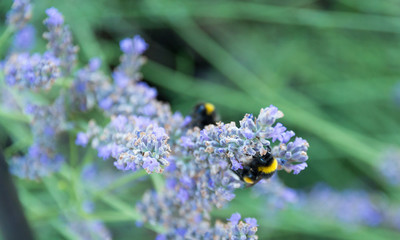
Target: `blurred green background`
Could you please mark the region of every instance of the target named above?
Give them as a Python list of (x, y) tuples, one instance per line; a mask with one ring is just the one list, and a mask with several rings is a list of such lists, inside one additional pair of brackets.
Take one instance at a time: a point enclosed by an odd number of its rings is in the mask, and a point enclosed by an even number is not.
[[(319, 182), (324, 182), (336, 189), (356, 188), (377, 192), (399, 205), (400, 187), (389, 186), (377, 170), (386, 150), (391, 147), (399, 148), (400, 142), (400, 103), (395, 103), (395, 86), (400, 79), (400, 2), (395, 0), (369, 0), (357, 1), (345, 0), (231, 1), (203, 0), (199, 1), (157, 0), (135, 1), (77, 0), (59, 1), (42, 0), (34, 2), (34, 14), (33, 23), (37, 29), (38, 41), (34, 50), (43, 52), (46, 43), (40, 37), (44, 29), (42, 22), (45, 17), (44, 10), (51, 6), (57, 7), (64, 14), (66, 23), (70, 25), (76, 44), (80, 46), (79, 59), (80, 65), (85, 65), (90, 58), (100, 56), (108, 67), (104, 70), (109, 71), (119, 63), (119, 40), (139, 34), (151, 45), (146, 54), (148, 61), (142, 71), (146, 82), (158, 89), (160, 100), (169, 102), (174, 110), (189, 114), (193, 106), (200, 101), (208, 101), (215, 104), (223, 121), (239, 121), (245, 113), (258, 114), (260, 108), (273, 104), (284, 112), (283, 124), (310, 143), (308, 168), (297, 176), (280, 172), (279, 176), (287, 186), (307, 191)], [(400, 236), (392, 230), (364, 228), (350, 230), (338, 222), (317, 222), (300, 214), (284, 211), (273, 218), (260, 220), (259, 239), (362, 239), (393, 239)], [(238, 197), (226, 209), (215, 211), (215, 217), (224, 218), (236, 211), (247, 217), (269, 211), (263, 207), (262, 199), (249, 198), (250, 190), (237, 190)], [(111, 228), (115, 239), (130, 239), (134, 236), (144, 236), (152, 231), (135, 227), (131, 220), (107, 222)], [(11, 0), (1, 0), (0, 5), (0, 21), (4, 23), (5, 15), (11, 5)], [(2, 127), (1, 132), (3, 146), (13, 131)], [(134, 207), (134, 198), (125, 192), (125, 199), (130, 207)], [(46, 229), (46, 220), (42, 225), (33, 223), (36, 229)], [(49, 229), (42, 236), (58, 236)], [(0, 27), (0, 34), (5, 28), (3, 23)]]

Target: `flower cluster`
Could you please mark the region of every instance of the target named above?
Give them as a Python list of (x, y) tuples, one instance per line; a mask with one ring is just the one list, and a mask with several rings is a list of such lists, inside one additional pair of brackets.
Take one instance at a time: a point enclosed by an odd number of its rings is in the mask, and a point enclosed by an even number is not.
[(98, 126), (94, 121), (90, 122), (87, 133), (78, 133), (77, 144), (85, 146), (91, 138), (91, 146), (97, 149), (99, 157), (106, 159), (110, 157), (115, 159), (114, 165), (121, 170), (135, 170), (142, 168), (149, 172), (163, 172), (162, 166), (168, 166), (167, 158), (171, 152), (169, 143), (177, 141), (180, 135), (185, 131), (184, 127), (188, 122), (180, 113), (172, 114), (169, 105), (156, 100), (157, 91), (143, 82), (139, 82), (141, 74), (137, 71), (144, 62), (144, 58), (140, 55), (146, 50), (147, 45), (142, 38), (136, 36), (132, 39), (125, 39), (121, 41), (120, 46), (123, 53), (120, 64), (113, 73), (114, 82), (110, 83), (107, 78), (98, 69), (97, 61), (92, 60), (89, 66), (79, 71), (73, 85), (72, 92), (73, 99), (79, 104), (81, 110), (92, 107), (89, 103), (96, 102), (99, 107), (103, 109), (105, 114), (111, 118), (111, 122), (105, 127)]
[[(51, 8), (46, 11), (48, 18), (44, 21), (49, 30), (44, 34), (44, 38), (48, 40), (47, 51), (43, 54), (35, 54), (31, 55), (25, 52), (21, 53), (12, 53), (2, 65), (5, 75), (6, 83), (12, 86), (15, 85), (21, 88), (36, 89), (50, 89), (55, 80), (61, 76), (68, 75), (75, 64), (76, 60), (76, 56), (78, 49), (72, 42), (72, 35), (67, 26), (63, 25), (64, 20), (62, 15), (55, 8)], [(14, 43), (15, 47), (14, 50), (29, 49), (32, 45), (32, 36), (35, 30), (28, 26), (24, 28), (27, 19), (20, 15), (26, 15), (31, 6), (29, 1), (21, 0), (16, 0), (14, 3), (15, 9), (11, 10), (9, 14), (9, 19), (15, 19), (12, 21), (21, 22), (23, 18), (24, 24), (18, 22), (19, 30), (16, 34)]]
[[(42, 54), (36, 53), (32, 55), (21, 50), (28, 50), (32, 45), (32, 41), (34, 33), (34, 28), (26, 24), (30, 17), (31, 7), (30, 1), (22, 0), (15, 0), (12, 9), (8, 14), (8, 23), (16, 29), (12, 51), (6, 59), (1, 65), (1, 69), (4, 73), (5, 83), (11, 87), (15, 87), (19, 90), (50, 90), (54, 82), (60, 79), (61, 75), (71, 69), (73, 65), (77, 49), (72, 43), (71, 33), (69, 32), (68, 28), (63, 26), (63, 17), (56, 9), (52, 8), (47, 10), (48, 17), (45, 21), (50, 31), (44, 35), (48, 41), (49, 39), (48, 50)], [(27, 114), (31, 116), (31, 120), (30, 125), (33, 137), (33, 143), (29, 148), (25, 156), (15, 157), (11, 159), (11, 171), (22, 178), (36, 179), (58, 170), (64, 161), (64, 157), (59, 152), (57, 141), (61, 132), (67, 129), (66, 114), (64, 106), (66, 97), (65, 94), (60, 94), (55, 101), (46, 99), (53, 103), (46, 105), (39, 105), (16, 94), (7, 94), (12, 97), (16, 101), (8, 100), (17, 103), (16, 109), (24, 109)]]
[(94, 90), (98, 104), (108, 116), (117, 115), (123, 115), (127, 117), (132, 116), (143, 116), (154, 119), (158, 122), (161, 127), (168, 123), (172, 116), (170, 108), (168, 104), (164, 104), (156, 100), (157, 93), (156, 89), (149, 87), (145, 82), (139, 82), (141, 75), (138, 69), (145, 63), (145, 58), (141, 54), (147, 49), (147, 45), (141, 37), (137, 35), (132, 39), (127, 38), (121, 41), (120, 47), (124, 54), (121, 57), (121, 63), (114, 71), (112, 75), (114, 82), (110, 84), (108, 81), (104, 81), (98, 84)]
[(98, 149), (98, 156), (104, 159), (111, 157), (115, 159), (114, 165), (121, 170), (136, 170), (142, 167), (149, 172), (162, 172), (161, 165), (168, 165), (167, 159), (170, 153), (170, 148), (167, 142), (168, 136), (164, 128), (158, 126), (156, 122), (146, 117), (137, 117), (133, 116), (128, 118), (122, 115), (112, 117), (111, 122), (104, 128), (97, 126), (93, 121), (89, 123), (89, 132), (78, 134), (76, 143), (79, 145), (86, 145), (89, 139), (92, 138), (92, 147)]
[(8, 12), (7, 17), (7, 24), (12, 27), (18, 29), (22, 29), (31, 18), (32, 16), (32, 8), (31, 1), (29, 0), (14, 0), (13, 4), (10, 11)]
[(66, 129), (66, 125), (64, 103), (62, 98), (58, 98), (51, 106), (43, 106), (29, 105), (25, 111), (30, 115), (32, 115), (31, 128), (34, 144), (29, 148), (28, 153), (24, 156), (11, 158), (10, 168), (12, 173), (22, 178), (35, 179), (48, 175), (53, 172), (58, 170), (64, 161), (64, 157), (58, 153), (57, 144), (57, 138), (62, 131)]
[(217, 225), (218, 229), (222, 229), (226, 230), (221, 232), (224, 234), (220, 234), (222, 240), (223, 239), (233, 239), (238, 240), (240, 239), (257, 240), (258, 238), (255, 234), (257, 230), (257, 220), (253, 218), (245, 218), (244, 221), (240, 221), (241, 217), (242, 216), (238, 213), (234, 213), (231, 217), (232, 218), (226, 219), (230, 222), (224, 225), (219, 224)]
[(77, 71), (73, 84), (70, 90), (70, 103), (73, 110), (81, 111), (84, 112), (88, 110), (93, 109), (98, 104), (97, 91), (100, 85), (108, 82), (107, 76), (103, 74), (100, 70), (101, 60), (97, 58), (92, 58), (88, 65), (81, 69)]
[(13, 54), (7, 58), (3, 66), (5, 75), (5, 80), (8, 85), (12, 86), (16, 86), (22, 89), (32, 89), (36, 90), (41, 89), (50, 89), (52, 85), (55, 81), (60, 75), (59, 60), (49, 53), (41, 55), (37, 53), (29, 56), (29, 53), (20, 53), (18, 54)]
[(173, 156), (169, 160), (171, 164), (165, 170), (166, 184), (165, 190), (161, 192), (148, 192), (143, 199), (137, 206), (139, 212), (145, 216), (143, 220), (150, 223), (156, 223), (165, 227), (171, 235), (176, 235), (178, 231), (183, 237), (189, 238), (193, 227), (191, 223), (196, 221), (198, 228), (194, 232), (202, 232), (201, 226), (209, 225), (210, 218), (209, 214), (213, 207), (220, 208), (235, 197), (234, 190), (242, 185), (230, 169), (238, 169), (248, 162), (257, 153), (265, 154), (270, 146), (268, 139), (273, 138), (272, 141), (280, 140), (279, 150), (274, 152), (276, 157), (281, 157), (282, 168), (290, 171), (295, 168), (293, 163), (307, 161), (306, 151), (308, 147), (308, 143), (300, 138), (296, 138), (295, 142), (288, 142), (294, 133), (290, 131), (282, 130), (282, 125), (272, 126), (277, 118), (284, 116), (276, 107), (271, 106), (261, 110), (260, 114), (257, 119), (247, 113), (238, 128), (234, 123), (225, 124), (220, 122), (215, 125), (210, 125), (201, 130), (198, 128), (190, 129), (182, 135), (179, 141), (171, 147)]
[(186, 150), (193, 151), (195, 155), (200, 151), (204, 151), (217, 158), (224, 159), (231, 165), (233, 170), (241, 169), (243, 164), (247, 164), (257, 152), (263, 155), (267, 153), (271, 145), (270, 139), (274, 142), (278, 140), (280, 144), (272, 148), (272, 155), (279, 160), (280, 168), (289, 172), (293, 171), (296, 175), (308, 165), (305, 162), (308, 158), (307, 154), (308, 142), (300, 138), (296, 138), (293, 142), (289, 142), (291, 138), (295, 135), (293, 131), (286, 131), (282, 124), (278, 123), (274, 126), (276, 119), (283, 117), (283, 113), (274, 106), (270, 106), (261, 110), (257, 118), (250, 114), (246, 114), (240, 122), (240, 128), (233, 122), (228, 124), (220, 123), (216, 125), (209, 125), (199, 132), (194, 131), (183, 137), (181, 147), (185, 148), (180, 151)]

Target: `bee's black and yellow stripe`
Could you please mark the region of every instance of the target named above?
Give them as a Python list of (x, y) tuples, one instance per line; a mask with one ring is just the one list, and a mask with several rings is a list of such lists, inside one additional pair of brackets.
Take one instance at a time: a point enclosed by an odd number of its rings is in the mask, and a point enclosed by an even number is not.
[(262, 156), (258, 153), (254, 155), (250, 163), (246, 165), (241, 169), (236, 170), (235, 172), (240, 178), (243, 181), (251, 186), (258, 182), (262, 179), (267, 179), (273, 176), (276, 171), (278, 167), (278, 161), (274, 158), (270, 152), (269, 152)]
[(276, 159), (272, 157), (272, 159), (271, 160), (267, 162), (267, 165), (261, 166), (259, 166), (257, 170), (262, 173), (263, 177), (264, 178), (268, 178), (272, 176), (275, 172), (277, 170), (278, 164), (278, 163)]
[(245, 176), (244, 178), (243, 176), (243, 181), (246, 183), (250, 184), (254, 184), (256, 182), (249, 177)]

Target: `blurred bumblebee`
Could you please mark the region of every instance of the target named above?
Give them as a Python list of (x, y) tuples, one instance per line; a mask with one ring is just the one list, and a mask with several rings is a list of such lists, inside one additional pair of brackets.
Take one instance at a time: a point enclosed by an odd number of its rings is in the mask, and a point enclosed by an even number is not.
[(249, 186), (253, 186), (261, 180), (263, 179), (267, 179), (273, 176), (276, 171), (278, 167), (278, 163), (276, 159), (272, 156), (270, 148), (268, 146), (268, 152), (262, 156), (258, 153), (252, 157), (251, 161), (248, 164), (244, 165), (242, 169), (234, 170), (232, 171), (237, 174), (239, 178)]
[(213, 104), (209, 103), (200, 103), (195, 106), (191, 115), (192, 121), (191, 119), (190, 127), (196, 127), (196, 126), (202, 129), (206, 126), (210, 124), (214, 124), (218, 121), (218, 117), (215, 110), (215, 106)]

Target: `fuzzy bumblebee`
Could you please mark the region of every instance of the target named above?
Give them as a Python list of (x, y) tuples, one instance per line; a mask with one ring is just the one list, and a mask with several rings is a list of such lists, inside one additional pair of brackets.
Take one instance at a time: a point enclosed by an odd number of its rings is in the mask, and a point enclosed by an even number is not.
[(191, 115), (192, 120), (190, 124), (191, 127), (198, 127), (201, 129), (210, 124), (214, 124), (218, 121), (218, 117), (215, 110), (215, 106), (213, 104), (209, 103), (200, 103), (195, 106), (193, 111)]
[(272, 156), (270, 148), (267, 153), (262, 156), (258, 153), (252, 157), (251, 161), (244, 165), (242, 169), (233, 170), (243, 182), (247, 183), (250, 187), (254, 185), (263, 179), (267, 179), (273, 176), (276, 171), (278, 167), (278, 163), (276, 159)]

